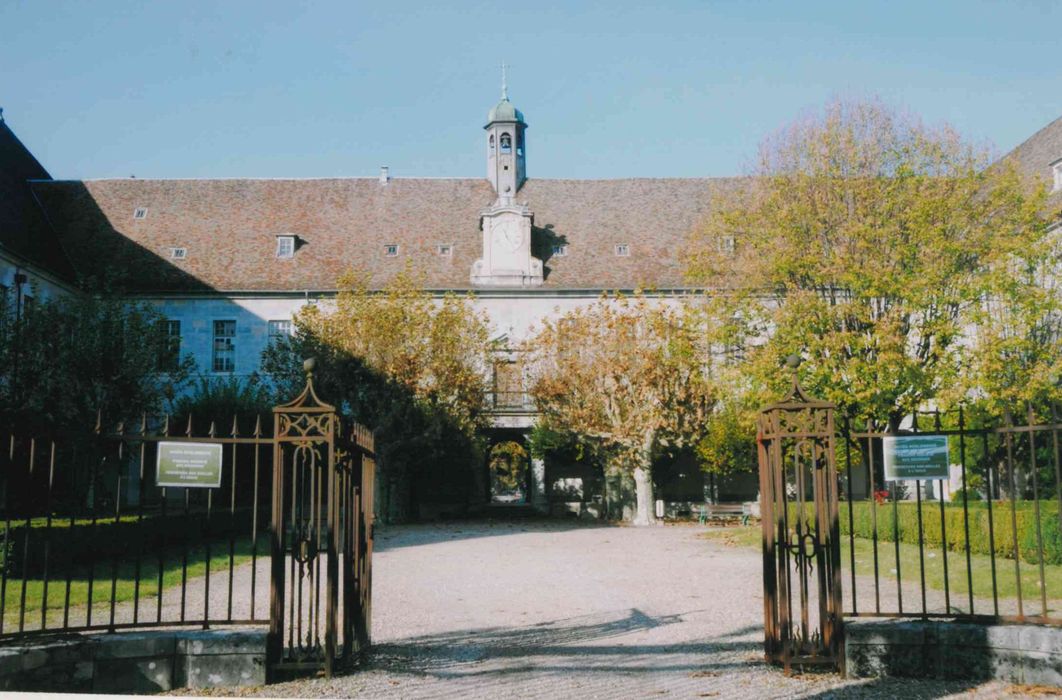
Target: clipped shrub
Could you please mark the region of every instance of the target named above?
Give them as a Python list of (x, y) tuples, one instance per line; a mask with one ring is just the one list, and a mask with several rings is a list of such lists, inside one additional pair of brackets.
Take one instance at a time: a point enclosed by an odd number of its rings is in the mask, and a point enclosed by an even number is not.
[[(969, 544), (971, 553), (985, 555), (993, 553), (998, 557), (1015, 558), (1015, 541), (1022, 560), (1031, 563), (1038, 563), (1039, 540), (1043, 542), (1044, 564), (1062, 564), (1062, 532), (1057, 501), (1043, 499), (1039, 503), (1039, 522), (1035, 501), (1016, 501), (1013, 513), (1010, 501), (970, 501), (966, 504), (969, 515)], [(871, 539), (876, 531), (878, 541), (893, 542), (897, 534), (900, 542), (917, 545), (919, 541), (919, 518), (917, 502), (886, 503), (878, 505), (869, 500), (851, 503), (842, 502), (839, 509), (840, 531), (845, 538), (851, 533), (860, 538)], [(922, 542), (928, 547), (943, 548), (957, 552), (965, 552), (967, 539), (962, 499), (942, 505), (939, 501), (923, 501), (921, 511)], [(812, 507), (809, 503), (807, 512), (811, 517)], [(795, 506), (791, 506), (791, 515), (795, 515)]]

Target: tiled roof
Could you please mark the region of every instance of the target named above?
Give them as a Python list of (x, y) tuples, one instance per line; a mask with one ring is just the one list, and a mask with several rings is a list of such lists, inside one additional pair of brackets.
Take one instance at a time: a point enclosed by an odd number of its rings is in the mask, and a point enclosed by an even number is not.
[[(410, 263), (428, 289), (470, 289), (469, 273), (483, 246), (478, 214), (494, 201), (494, 192), (486, 179), (393, 179), (382, 185), (377, 178), (290, 180), (106, 180), (37, 182), (32, 186), (61, 233), (67, 251), (81, 273), (99, 275), (107, 268), (127, 271), (129, 289), (142, 292), (227, 291), (325, 291), (334, 289), (337, 276), (352, 267), (370, 272), (373, 286), (380, 286)], [(684, 286), (682, 254), (687, 237), (707, 214), (715, 192), (740, 185), (740, 179), (527, 180), (515, 199), (528, 204), (534, 215), (534, 253), (545, 260), (547, 289), (671, 288)], [(297, 235), (301, 244), (292, 260), (275, 257), (275, 236), (288, 233)], [(185, 260), (171, 260), (170, 248), (187, 248)], [(552, 256), (553, 244), (567, 243), (567, 256)], [(616, 256), (615, 245), (629, 244), (630, 257)], [(452, 256), (438, 256), (438, 245), (453, 245)], [(386, 245), (398, 244), (398, 256), (385, 256)], [(148, 209), (145, 218), (134, 219), (136, 208)]]
[(67, 281), (73, 281), (73, 270), (68, 259), (58, 244), (45, 216), (35, 201), (27, 180), (51, 178), (48, 173), (21, 142), (4, 122), (0, 120), (0, 247), (33, 264), (38, 266)]
[[(1026, 176), (1043, 182), (1050, 192), (1053, 183), (1052, 164), (1062, 159), (1062, 116), (1037, 132), (1001, 159), (1015, 163), (1020, 171)], [(1051, 193), (1048, 203), (1053, 214), (1058, 216), (1062, 207), (1062, 190)]]

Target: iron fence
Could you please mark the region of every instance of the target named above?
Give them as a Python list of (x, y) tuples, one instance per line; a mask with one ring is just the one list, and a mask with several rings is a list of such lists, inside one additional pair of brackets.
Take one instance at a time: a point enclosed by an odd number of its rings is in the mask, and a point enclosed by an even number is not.
[[(1009, 414), (997, 421), (980, 415), (971, 422), (966, 411), (920, 413), (904, 418), (894, 430), (880, 424), (843, 421), (838, 461), (845, 466), (840, 475), (840, 519), (843, 562), (848, 570), (844, 596), (845, 617), (918, 617), (943, 616), (974, 621), (1062, 624), (1062, 471), (1060, 465), (1058, 413), (1053, 407), (1043, 415), (1028, 407), (1020, 421)], [(884, 480), (884, 439), (905, 436), (947, 436), (949, 455), (946, 479)]]
[[(222, 436), (213, 424), (199, 434), (191, 417), (177, 433), (166, 418), (155, 422), (144, 416), (134, 430), (122, 424), (110, 432), (99, 427), (90, 435), (25, 436), (9, 428), (0, 433), (7, 443), (0, 460), (3, 528), (0, 575), (0, 639), (42, 633), (185, 625), (263, 624), (269, 620), (269, 507), (272, 484), (272, 437), (263, 434), (260, 420), (244, 434), (236, 417)], [(218, 488), (177, 488), (156, 486), (159, 443), (204, 442), (222, 446), (222, 482)]]

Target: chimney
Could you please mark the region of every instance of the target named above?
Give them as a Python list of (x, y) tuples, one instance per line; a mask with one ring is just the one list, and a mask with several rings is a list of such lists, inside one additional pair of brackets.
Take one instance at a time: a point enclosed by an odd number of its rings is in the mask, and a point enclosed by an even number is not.
[(390, 179), (389, 166), (381, 166), (379, 178), (379, 183), (382, 185), (387, 185)]

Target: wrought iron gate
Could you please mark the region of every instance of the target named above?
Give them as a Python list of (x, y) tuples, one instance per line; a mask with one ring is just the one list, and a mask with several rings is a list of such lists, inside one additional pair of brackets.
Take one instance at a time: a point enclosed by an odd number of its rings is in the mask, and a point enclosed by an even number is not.
[(320, 400), (313, 389), (312, 361), (308, 361), (306, 387), (296, 399), (274, 409), (274, 443), (272, 522), (272, 561), (269, 654), (270, 673), (321, 669), (330, 677), (336, 667), (369, 647), (371, 626), (371, 565), (373, 530), (374, 448), (371, 433), (361, 425), (344, 423), (334, 407)]
[(807, 397), (795, 377), (789, 397), (762, 410), (758, 422), (758, 442), (763, 548), (765, 651), (768, 662), (783, 664), (787, 675), (794, 665), (831, 665), (843, 671), (843, 641), (837, 475), (835, 462), (834, 405)]

